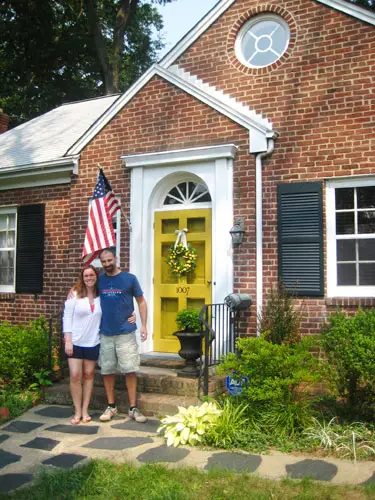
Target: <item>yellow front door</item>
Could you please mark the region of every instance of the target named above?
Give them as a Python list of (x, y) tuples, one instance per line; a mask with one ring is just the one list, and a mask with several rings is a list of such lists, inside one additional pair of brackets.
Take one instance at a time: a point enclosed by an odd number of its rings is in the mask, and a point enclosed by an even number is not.
[[(176, 353), (179, 349), (179, 340), (171, 334), (177, 330), (175, 318), (178, 311), (186, 308), (199, 310), (206, 304), (211, 302), (212, 267), (211, 262), (211, 209), (198, 209), (196, 210), (188, 210), (159, 212), (155, 213), (154, 229), (155, 233), (154, 264), (154, 351)], [(188, 228), (187, 241), (197, 252), (198, 257), (195, 270), (179, 278), (171, 272), (171, 268), (166, 262), (170, 247), (176, 240), (177, 235), (175, 231)]]

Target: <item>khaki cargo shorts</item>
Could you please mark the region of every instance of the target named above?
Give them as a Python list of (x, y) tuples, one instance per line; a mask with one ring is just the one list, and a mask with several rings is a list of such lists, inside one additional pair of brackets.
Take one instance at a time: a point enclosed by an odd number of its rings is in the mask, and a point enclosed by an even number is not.
[(139, 368), (140, 364), (140, 359), (138, 346), (135, 333), (131, 333), (127, 334), (114, 335), (110, 336), (100, 334), (100, 346), (99, 363), (102, 375), (109, 375), (117, 373), (121, 373), (123, 374), (136, 372)]

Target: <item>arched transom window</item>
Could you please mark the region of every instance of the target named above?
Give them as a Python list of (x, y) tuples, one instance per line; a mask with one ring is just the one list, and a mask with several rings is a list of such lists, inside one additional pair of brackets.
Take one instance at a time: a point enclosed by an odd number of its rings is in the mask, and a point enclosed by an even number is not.
[(187, 204), (207, 202), (211, 202), (211, 197), (207, 188), (204, 184), (198, 183), (191, 181), (187, 181), (180, 183), (171, 189), (166, 196), (163, 204), (166, 205)]

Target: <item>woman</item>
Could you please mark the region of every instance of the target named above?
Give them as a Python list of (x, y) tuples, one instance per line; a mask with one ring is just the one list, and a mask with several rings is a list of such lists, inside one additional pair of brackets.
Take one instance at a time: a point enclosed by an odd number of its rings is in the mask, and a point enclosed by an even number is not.
[(69, 299), (65, 303), (63, 322), (63, 328), (65, 340), (65, 351), (68, 359), (70, 374), (70, 388), (74, 405), (75, 414), (71, 421), (72, 425), (76, 425), (81, 422), (86, 423), (92, 421), (88, 411), (93, 388), (95, 366), (99, 355), (99, 331), (102, 314), (98, 290), (98, 270), (91, 265), (86, 267), (81, 271), (77, 281), (73, 288), (74, 297)]

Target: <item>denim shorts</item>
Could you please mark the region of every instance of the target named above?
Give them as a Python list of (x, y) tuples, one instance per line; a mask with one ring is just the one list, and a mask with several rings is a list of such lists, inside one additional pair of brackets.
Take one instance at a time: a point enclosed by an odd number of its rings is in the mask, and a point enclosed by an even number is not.
[(91, 347), (84, 347), (73, 345), (73, 354), (70, 356), (66, 355), (67, 358), (74, 359), (84, 359), (88, 360), (97, 361), (99, 356), (99, 352), (100, 344), (95, 345), (97, 346)]
[(123, 374), (136, 372), (139, 368), (140, 362), (139, 350), (135, 333), (128, 333), (130, 334), (111, 335), (111, 336), (100, 334), (100, 348), (99, 363), (102, 375), (109, 375), (117, 373), (123, 373)]

